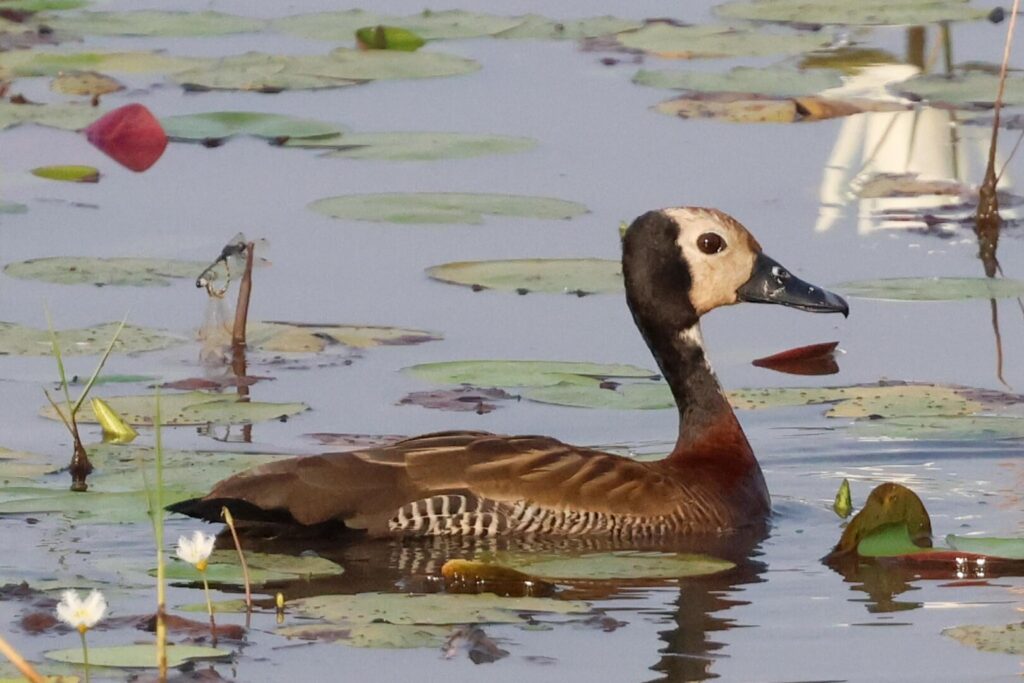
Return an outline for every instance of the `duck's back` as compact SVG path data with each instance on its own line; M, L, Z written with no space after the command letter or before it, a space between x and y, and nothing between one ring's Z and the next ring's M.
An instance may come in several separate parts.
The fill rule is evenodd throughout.
M763 512L744 499L743 482L722 482L714 473L713 463L694 463L691 471L679 470L664 462L645 463L589 449L570 446L552 438L537 436L503 436L480 432L445 432L410 438L386 447L285 459L245 471L218 483L207 496L174 505L170 509L216 522L224 505L236 518L245 521L312 526L341 523L350 530L362 530L374 536L545 534L564 535L587 534L631 538L644 538L682 533L720 531L745 525L752 516L763 517ZM723 485L735 489L726 497Z

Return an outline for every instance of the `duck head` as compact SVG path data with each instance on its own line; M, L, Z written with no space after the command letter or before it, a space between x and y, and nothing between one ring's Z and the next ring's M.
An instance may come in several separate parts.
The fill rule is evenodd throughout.
M623 237L623 266L629 304L637 320L679 330L691 328L702 315L715 308L742 302L773 303L813 312L837 312L848 316L849 306L840 296L797 278L776 261L764 254L759 243L738 221L718 210L693 207L682 207L649 212L636 219ZM685 300L680 306L679 293Z

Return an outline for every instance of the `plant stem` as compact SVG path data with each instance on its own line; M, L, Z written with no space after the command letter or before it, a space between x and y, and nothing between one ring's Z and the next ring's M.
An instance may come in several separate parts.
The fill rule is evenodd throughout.
M160 392L157 388L155 398L154 420L156 475L155 505L151 505L151 515L157 552L157 594L156 639L158 672L159 682L164 683L168 678L167 650L165 569L163 553L164 536L163 476L162 421L161 411Z
M86 639L86 629L80 627L79 630L83 654L83 661L85 677L85 682L90 683L90 668L88 654L88 649Z
M246 343L246 334L247 318L252 286L252 274L255 246L252 241L245 244L246 256L246 264L244 273L240 284L232 335L232 344L236 347L244 347Z
M252 608L252 599L250 578L247 563L234 523L233 517L228 508L224 506L221 513L231 533L240 562L242 570L245 590L246 612L246 626L248 627L251 616Z
M0 635L0 653L6 657L30 683L44 683L45 679L37 672L31 664L27 661Z
M212 602L207 578L205 568L201 573L206 601L210 621L211 633L211 645L216 647L217 643L217 638L216 627Z

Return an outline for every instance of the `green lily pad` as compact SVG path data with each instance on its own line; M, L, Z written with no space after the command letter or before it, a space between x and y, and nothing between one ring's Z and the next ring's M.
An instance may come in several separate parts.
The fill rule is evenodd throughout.
M167 135L172 139L182 141L219 141L237 135L248 135L269 139L316 138L335 135L343 131L342 127L324 122L283 115L254 112L224 111L172 116L161 119L161 123Z
M228 613L234 613L245 614L248 610L245 599L230 599L228 600L212 601L215 612L219 614ZM206 601L202 602L191 603L175 606L176 610L187 612L199 612L206 613L208 609ZM260 609L254 605L253 611Z
M991 537L959 536L950 534L946 536L946 542L951 548L965 552L981 554L992 557L1019 560L1024 560L1024 538L1005 538Z
M208 491L210 483L223 479L242 470L267 463L285 456L275 454L210 451L198 451L163 449L163 479L166 486L202 493ZM138 491L144 488L143 470L152 480L152 472L155 466L155 454L152 448L134 445L121 445L104 443L86 446L95 470L88 479L95 492L123 491Z
M860 540L857 546L857 554L863 557L892 557L931 551L918 546L912 540L906 523L892 523L884 525L873 531Z
M196 68L175 74L174 79L188 89L199 90L240 90L274 92L291 89L312 89L342 87L370 80L427 78L461 75L473 72L480 68L476 61L437 52L402 52L382 50L356 50L339 48L326 55L282 56L253 52L206 62Z
M640 551L591 552L575 556L548 554L500 552L493 554L493 562L539 578L554 580L596 580L670 579L710 575L733 568L734 563L707 555Z
M1024 281L1002 278L993 279L985 278L966 278L938 277L936 278L889 278L848 282L836 285L836 289L850 296L855 297L895 301L951 301L956 300L1016 298L1024 295Z
M169 426L200 425L209 423L222 424L245 424L288 417L307 410L308 406L303 403L281 403L240 401L238 395L226 394L217 394L196 391L183 393L165 394L160 396L162 425ZM155 409L155 397L151 395L134 395L130 396L110 397L103 399L131 426L152 426ZM83 404L77 416L78 423L97 423L91 407ZM52 419L58 419L51 405L39 411L42 416Z
M984 18L989 15L990 9L972 6L965 0L861 0L852 3L841 0L743 0L718 5L714 13L723 18L805 25L811 24L838 25L921 25L943 21L970 21Z
M599 409L628 410L653 410L674 408L676 404L667 384L661 382L627 383L604 387L597 381L589 383L568 382L542 387L529 387L522 392L523 397L536 402L572 407Z
M89 662L91 666L124 668L157 668L155 649L152 644L139 644L118 646L93 646L88 649ZM232 656L232 651L205 646L169 644L166 649L167 665L173 668L192 661L214 659L226 659ZM51 660L75 664L84 664L83 652L81 647L44 652L44 656Z
M154 52L93 52L71 53L41 52L36 50L19 50L0 53L0 70L7 68L16 76L24 77L55 76L62 72L91 70L106 73L146 73L153 72L170 74L193 68L210 60L174 57Z
M27 205L12 202L0 201L0 214L17 214L26 213L28 209ZM2 125L0 125L0 129L2 129Z
M366 27L356 30L356 36L359 46L366 49L393 50L411 52L417 50L425 44L425 40L415 33L399 27L378 25L370 27Z
M365 326L309 323L260 322L250 324L247 329L247 341L250 348L268 352L295 353L320 353L333 344L339 344L345 347L363 349L386 345L393 346L412 345L442 339L439 335L427 331L380 326Z
M883 483L873 489L863 507L853 519L848 523L830 557L844 556L854 552L866 556L892 556L920 552L931 544L931 521L923 502L911 489L897 483Z
M993 105L998 89L998 75L977 71L973 71L950 78L936 75L917 76L890 87L900 95L925 101L932 105L954 107L989 107ZM1006 80L1003 101L1005 105L1015 105L1024 104L1024 75L1010 71Z
M420 364L405 368L403 372L426 382L451 385L465 384L484 387L544 387L574 381L587 385L596 384L599 379L617 378L648 379L657 375L653 372L637 366L573 362L507 360L475 360L471 361L454 361Z
M748 410L778 407L835 403L826 413L827 417L845 418L886 417L963 416L975 414L993 406L1001 405L994 395L991 404L980 400L966 388L923 384L869 384L845 387L744 389L730 392L730 399L734 407ZM1006 394L1008 401L1016 400L1012 395Z
M353 595L326 595L299 599L289 602L290 609L304 616L342 624L364 624L380 622L399 625L438 625L472 623L518 623L524 621L522 613L545 613L562 614L585 613L590 611L590 604L583 602L529 597L507 598L491 594L421 594L361 593Z
M513 153L535 148L536 141L526 138L491 135L482 135L454 133L410 132L388 133L358 133L308 139L291 139L284 144L288 147L301 147L324 148L332 150L325 156L361 159L411 161L477 157L489 155Z
M617 261L597 259L521 259L515 260L456 262L429 267L426 272L430 278L453 284L521 293L536 292L582 294L605 293L617 293L623 290L621 264Z
M199 262L143 258L115 257L111 258L76 257L49 257L8 264L3 271L11 277L36 280L60 284L88 284L104 286L169 286L171 278L183 278L194 279L208 264Z
M441 11L425 11L419 14L401 17L376 14L359 9L345 11L327 12L294 15L273 21L275 29L303 37L334 42L352 40L360 28L379 25L401 28L412 32L426 40L473 38L491 35L510 29L521 23L522 19L496 16L459 10Z
M349 624L344 627L331 624L312 624L287 626L278 629L274 632L282 637L338 643L353 647L390 649L437 648L443 645L451 634L451 627L419 625L399 625L383 623Z
M485 215L508 216L542 219L569 219L587 212L583 205L554 198L493 194L446 193L385 193L331 197L315 201L308 206L313 210L339 219L410 224L481 224Z
M509 39L533 39L578 40L611 35L626 31L640 29L643 25L642 21L624 19L612 16L602 16L589 18L568 20L556 20L537 15L525 15L518 25L496 34L495 37Z
M618 43L628 49L637 50L664 58L685 59L763 56L782 54L797 54L828 46L832 39L828 34L771 32L720 25L688 26L676 26L661 22L654 22L634 31L620 33L615 37Z
M899 64L903 61L891 53L877 48L845 46L837 48L810 53L802 57L798 65L799 69L825 69L836 70L848 75L856 74L862 71L864 67L885 64Z
M67 10L80 8L87 4L86 0L5 0L4 5L7 9L34 13L38 12Z
M292 581L298 578L308 578L340 575L345 571L342 566L321 557L246 552L245 556L249 571L249 578L252 585L262 585L272 582ZM206 579L212 583L226 585L244 585L244 575L235 550L217 550L211 554L206 572ZM197 582L202 580L200 573L193 565L181 561L168 564L165 569L167 578L171 580ZM149 570L150 575L156 576L156 568Z
M114 36L176 36L187 37L214 36L262 31L268 22L258 18L235 16L212 11L176 12L150 10L120 12L96 11L57 15L47 19L47 24L56 29L82 34Z
M98 182L100 175L99 170L92 166L80 165L56 165L54 166L45 166L32 169L32 174L38 177L58 181L82 183L94 183Z
M978 416L952 416L908 417L879 420L856 421L849 429L853 436L864 438L924 439L933 440L976 440L1019 439L1024 438L1024 418L1007 416L976 415Z
M9 484L11 480L27 480L34 481L42 476L53 472L57 469L54 465L41 461L40 456L31 453L16 451L0 447L0 483Z
M113 524L129 522L149 522L148 498L144 491L82 492L72 492L67 489L67 479L61 489L37 487L4 487L0 496L0 514L24 514L63 513L75 519L86 519L93 523ZM174 487L165 487L163 493L164 503L169 505L195 496L196 492Z
M962 644L975 648L981 651L1017 655L1024 655L1024 621L1003 626L983 625L965 625L943 630L942 634L956 640Z
M0 101L0 130L24 124L33 124L68 130L79 130L86 127L102 115L103 111L87 105L63 104L15 104L5 101Z
M633 78L633 83L653 87L696 92L753 94L773 97L792 97L816 94L842 85L842 74L838 71L822 69L804 71L788 67L774 66L764 68L738 67L722 73L675 70L639 70Z
M51 332L0 321L0 355L42 356L52 354ZM106 348L120 323L105 323L88 328L56 331L58 342L64 356L92 355L102 353ZM161 330L130 325L125 325L113 347L113 353L135 353L165 349L183 343L184 339Z

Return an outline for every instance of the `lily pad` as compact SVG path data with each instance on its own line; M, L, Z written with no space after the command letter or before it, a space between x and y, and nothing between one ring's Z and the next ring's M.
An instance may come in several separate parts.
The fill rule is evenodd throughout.
M116 646L93 646L88 648L89 664L93 666L125 668L157 668L154 646L150 644ZM204 646L169 644L166 649L168 667L177 667L192 661L214 659L226 659L232 656L232 651ZM81 647L44 652L44 656L51 660L79 665L84 664L83 652Z
M568 382L542 387L530 387L523 391L523 397L533 401L563 406L583 408L623 410L653 410L674 408L676 404L667 384L659 382L631 383L600 383L595 381L590 383Z
M355 32L359 47L366 49L393 50L412 52L417 50L425 44L425 40L414 32L398 27L379 25L359 29Z
M154 72L171 74L193 68L210 60L174 57L154 52L92 52L70 53L42 52L37 50L23 51L0 52L0 69L8 69L16 76L25 77L56 76L62 72L91 70L106 73L145 73Z
M896 483L885 483L876 487L869 495L863 507L845 528L839 541L828 557L836 557L855 553L870 556L892 556L918 552L931 546L931 521L923 502L911 489Z
M337 135L343 127L324 122L283 115L254 112L224 111L182 115L166 117L160 121L169 138L181 141L220 141L235 135L248 135L275 140L314 138Z
M959 536L950 534L946 536L946 544L956 550L999 558L1020 560L1024 560L1024 538L1003 538L993 537Z
M456 262L434 266L426 270L429 277L448 283L469 286L475 289L493 289L516 292L522 294L530 292L565 293L580 295L598 293L619 293L623 288L621 265L618 261L595 259L521 259L517 260Z
M730 399L734 407L747 410L800 405L833 404L825 414L829 417L838 418L956 416L966 416L1018 401L1017 397L1009 394L988 396L973 392L967 388L924 384L869 384L844 387L747 389L730 392Z
M927 75L914 77L890 86L900 95L927 102L935 106L960 107L992 107L998 90L999 76L978 71L971 71L952 78L935 75ZM1003 101L1005 105L1018 105L1024 103L1024 75L1010 71L1006 80Z
M664 58L686 59L764 56L780 54L797 54L828 46L832 40L831 36L824 34L780 32L776 33L722 25L677 26L662 22L653 22L637 30L620 33L616 37L617 42L625 48L644 52Z
M936 278L889 278L848 282L836 285L837 289L850 296L855 297L895 301L946 301L976 299L991 299L1014 298L1024 296L1024 281L1009 279L934 277Z
M308 578L341 575L344 571L344 567L324 558L313 556L273 554L246 552L245 556L249 571L249 577L252 585L261 585L272 582L290 581L299 578ZM232 585L244 585L244 576L235 550L217 550L211 554L205 575L210 583ZM193 565L183 562L173 562L165 568L167 578L172 580L201 581L200 573ZM153 569L148 573L155 576L157 570Z
M562 614L585 613L590 611L590 605L584 602L529 597L505 598L490 594L423 594L361 593L353 595L326 595L298 599L288 603L291 609L304 616L342 624L364 624L382 622L399 625L438 625L472 623L518 623L524 621L522 613L545 613Z
M493 560L499 564L533 576L551 580L596 580L671 579L715 574L733 568L734 563L707 555L640 551L616 551L608 552L585 553L576 556L499 552L494 554Z
M23 204L12 202L0 201L0 214L19 214L28 212L28 207Z
M52 351L50 332L6 322L0 322L0 355L12 355L35 356L50 355ZM120 323L105 323L87 328L57 331L58 342L64 356L97 354L104 352ZM131 325L125 325L113 347L113 353L135 353L158 350L184 343L184 339L162 330Z
M481 135L456 133L407 132L388 133L358 133L307 139L291 139L284 144L288 147L302 147L325 148L331 150L326 156L362 159L412 161L475 157L519 152L535 148L536 141L526 138L491 135Z
M545 387L567 382L578 382L586 385L595 384L602 379L616 378L649 379L656 376L654 372L636 366L574 362L506 360L475 360L471 361L453 361L421 364L406 368L402 371L426 382L451 385L466 384L483 387Z
M54 465L41 461L40 456L30 453L15 451L0 447L0 483L8 484L13 480L27 480L34 481L46 474L53 472L57 469Z
M817 94L822 91L842 85L842 74L837 71L822 69L804 71L786 67L775 66L763 68L738 67L722 73L676 70L640 70L633 77L633 83L652 87L699 92L720 92L754 94L775 97L792 97Z
M427 40L482 37L510 29L520 24L523 19L512 17L502 17L459 10L439 11L427 10L419 14L404 16L381 15L359 9L346 11L326 12L295 15L273 21L273 27L278 30L308 38L335 42L353 40L356 31L363 27L381 25L401 28L410 31Z
M143 491L75 492L67 490L66 480L61 489L37 487L5 487L0 495L0 514L23 514L62 513L77 519L87 519L92 523L114 524L125 522L149 522L147 494ZM195 496L197 492L185 490L179 487L164 487L163 498L165 504L171 504Z
M967 0L862 0L853 3L840 0L742 0L738 2L730 2L717 6L714 11L720 17L727 19L738 19L802 25L920 25L944 21L970 21L986 18L991 10L969 5Z
M857 548L857 554L862 557L895 557L926 552L931 549L920 547L913 542L906 523L894 523L885 525L871 532L859 541Z
M398 346L413 345L441 339L439 335L427 331L380 326L366 326L310 323L260 322L248 325L247 340L250 347L262 351L288 353L320 353L333 344L351 348L363 349L381 346Z
M80 165L57 165L55 166L45 166L32 169L32 174L38 177L58 181L82 183L94 183L98 182L100 175L99 170L92 166Z
M115 79L95 71L68 71L60 74L51 81L50 88L55 92L67 95L93 97L123 90L125 86Z
M774 98L765 96L736 93L693 93L660 103L652 109L656 112L685 119L709 119L734 123L789 123L819 121L859 114L868 111L899 111L907 108L899 103L865 100L845 100L816 96L803 96L788 98Z
M810 53L801 58L798 66L802 69L835 69L847 75L859 73L866 67L884 64L899 64L903 61L891 53L877 48L845 46L837 48Z
M1024 418L1007 416L967 416L906 417L881 420L858 421L851 426L851 435L862 438L917 439L940 440L977 440L1020 439L1024 438Z
M975 648L981 651L1017 655L1024 655L1024 621L1003 626L983 625L965 625L943 630L942 634L956 640L962 644Z
M183 278L194 279L208 264L197 262L160 259L120 257L104 258L78 257L49 257L8 264L3 271L11 277L36 280L60 284L90 284L100 286L169 286L171 278Z
M626 31L640 29L643 25L642 21L624 19L612 16L602 16L582 19L562 20L551 19L538 15L529 15L519 18L522 22L514 27L496 34L495 37L509 39L537 39L576 40L611 35Z
M185 37L214 36L262 31L268 22L258 18L235 16L212 11L182 12L173 12L149 10L120 12L96 11L57 15L47 19L47 24L57 29L84 34L114 36L178 36Z
M446 193L385 193L341 196L317 200L308 206L313 210L339 219L410 224L481 224L485 215L508 216L542 219L569 219L587 212L583 205L554 198L493 194Z
M196 391L185 393L165 394L160 397L162 424L168 426L200 425L209 423L222 424L247 424L262 421L286 418L309 409L305 403L281 403L241 401L237 395L227 394L214 394ZM155 409L155 397L151 395L135 395L104 398L110 407L122 416L125 422L133 426L152 426ZM77 417L79 423L97 423L96 417L89 406L83 405ZM51 406L46 406L40 412L45 418L59 419Z
M339 643L353 647L391 649L434 648L442 646L446 641L452 630L448 627L417 625L400 625L381 623L368 623L343 627L330 624L309 624L288 626L277 629L275 633L283 637Z

